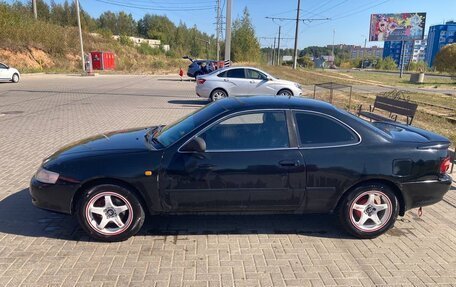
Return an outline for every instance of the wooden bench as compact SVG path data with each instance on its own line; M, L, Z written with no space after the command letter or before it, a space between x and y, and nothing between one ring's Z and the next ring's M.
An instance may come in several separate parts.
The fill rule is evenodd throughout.
M362 116L370 119L376 121L397 121L397 115L406 116L406 125L411 125L417 108L417 104L412 103L400 100L389 98L381 96L377 96L373 106L371 104L369 107L369 111L362 111L362 105L359 106L358 111L358 116ZM376 109L385 111L389 113L389 117L387 117L374 113Z

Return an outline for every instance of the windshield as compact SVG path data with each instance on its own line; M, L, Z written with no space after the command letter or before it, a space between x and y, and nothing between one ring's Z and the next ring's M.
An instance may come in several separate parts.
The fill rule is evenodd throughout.
M165 148L173 144L186 135L218 113L220 109L215 102L201 108L186 116L176 121L171 124L166 126L157 133L155 137Z

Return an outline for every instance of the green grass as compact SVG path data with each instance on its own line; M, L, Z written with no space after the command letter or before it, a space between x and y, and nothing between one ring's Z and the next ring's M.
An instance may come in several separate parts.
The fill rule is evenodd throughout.
M456 98L442 94L418 93L406 93L405 95L410 97L411 101L418 103L418 110L412 125L419 127L438 133L447 137L454 143L456 143L456 125L445 118L449 116L456 116ZM370 73L356 73L356 75L360 75L359 77L347 78L347 75L343 75L339 73L325 71L307 70L294 70L289 67L282 67L260 66L258 67L277 77L298 82L304 85L312 85L325 82L334 82L348 84L352 85L361 84L359 81L369 80L388 83L388 85L400 87L401 80L395 75L389 75ZM352 95L352 100L351 111L354 112L359 104L366 108L373 103L377 94L373 93L354 93ZM334 97L333 104L341 108L348 109L348 93L341 91L334 91ZM329 101L329 92L325 91L319 91L317 95L317 99ZM354 73L347 73L351 76ZM450 83L450 87L455 86ZM406 75L407 79L410 76Z

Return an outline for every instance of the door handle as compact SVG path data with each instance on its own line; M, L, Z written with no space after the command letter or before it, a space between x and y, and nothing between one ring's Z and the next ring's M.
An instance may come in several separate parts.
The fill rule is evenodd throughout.
M278 163L282 166L285 166L290 167L299 166L300 164L299 160L295 161L289 160L283 160Z
M254 84L256 82L254 81L250 81L250 83Z
M228 82L229 80L228 79L224 79L224 82Z

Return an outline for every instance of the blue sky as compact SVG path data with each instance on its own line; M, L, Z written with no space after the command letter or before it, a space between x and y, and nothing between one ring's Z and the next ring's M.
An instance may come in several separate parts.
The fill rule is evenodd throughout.
M333 39L333 30L335 30L335 44L339 43L363 45L365 37L368 37L369 29L369 18L371 13L427 12L426 35L430 25L439 24L449 20L456 20L456 0L301 0L301 14L303 18L331 18L331 21L313 21L300 24L299 43L299 49L312 45L324 45L331 44ZM197 25L199 29L211 34L215 34L215 8L210 7L215 6L216 0L195 0L191 1L179 0L80 0L81 5L93 16L98 17L104 10L119 11L123 10L133 15L135 19L141 18L145 13L166 15L177 24L181 20L189 26ZM277 35L278 24L282 25L282 37L290 38L294 37L295 21L272 21L265 16L292 18L296 17L297 0L233 0L233 18L242 15L243 7L248 7L258 37L273 37ZM293 48L293 39L282 40L282 47ZM273 40L269 39L260 39L262 46L270 46ZM107 2L130 6L141 6L141 8L125 7L107 3ZM383 44L381 42L368 42L368 46ZM168 11L148 9L150 7L168 10ZM194 8L208 10L189 10ZM54 0L58 3L64 0ZM221 0L222 4L226 1Z

